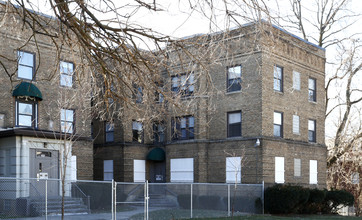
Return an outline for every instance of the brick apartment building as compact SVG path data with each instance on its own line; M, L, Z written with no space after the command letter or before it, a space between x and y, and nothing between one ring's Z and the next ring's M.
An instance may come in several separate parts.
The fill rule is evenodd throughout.
M32 36L33 32L12 10L18 10L9 5L2 4L0 8L0 15L2 22L0 30L0 40L2 44L0 51L1 55L0 94L1 98L0 105L0 177L33 178L61 178L65 161L67 157L66 179L93 179L93 150L90 125L90 99L84 98L84 91L87 87L86 77L81 89L75 82L75 72L82 73L87 72L80 68L77 52L62 43L60 37L58 43L63 46L61 51L56 50L55 44L48 36L42 35ZM56 19L43 15L42 21L51 35L57 33L60 24ZM29 196L29 189L17 188L17 196ZM59 187L55 188L55 194L59 195Z
M324 141L324 122L325 96L324 92L325 68L325 50L276 27L263 23L261 25L249 24L225 33L195 36L184 40L193 45L202 44L207 51L194 50L195 57L199 57L196 52L208 57L206 71L213 86L197 73L199 69L190 69L191 59L182 63L170 62L163 74L163 81L166 92L178 94L180 108L175 108L173 104L168 104L162 119L149 123L142 116L130 111L125 113L124 117L109 122L97 120L93 120L94 146L94 179L136 182L148 180L152 182L200 182L223 183L227 182L258 183L264 182L269 185L276 183L288 183L326 187L326 161L327 151ZM168 58L177 60L178 52L170 50ZM142 97L136 97L139 101L142 106ZM211 52L216 55L210 57Z

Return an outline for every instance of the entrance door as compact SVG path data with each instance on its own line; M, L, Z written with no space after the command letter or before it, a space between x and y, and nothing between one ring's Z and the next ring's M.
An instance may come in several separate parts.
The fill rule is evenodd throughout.
M165 161L162 162L152 161L150 163L150 181L153 183L162 183L166 182L166 176L165 178L166 169L166 165Z
M59 195L59 181L51 180L52 179L59 179L59 170L58 155L58 151L54 150L30 149L30 159L31 157L30 166L30 177L38 179L32 181L32 186L30 186L30 191L32 196L41 196L45 195L45 179L49 179L47 184L47 188L48 196L54 196Z

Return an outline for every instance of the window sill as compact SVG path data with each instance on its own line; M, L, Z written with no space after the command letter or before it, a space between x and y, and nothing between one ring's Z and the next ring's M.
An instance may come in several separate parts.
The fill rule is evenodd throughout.
M186 139L182 140L172 140L171 143L190 143L195 142L195 139Z
M284 92L283 91L273 90L275 94L276 93L282 95L284 95Z
M229 95L234 94L238 94L242 93L242 90L238 90L240 91L234 91L228 92L227 90L226 95L228 95L231 94Z
M244 138L241 136L235 136L233 137L227 137L228 140L239 140Z
M69 86L59 85L60 88L67 89L76 89L72 86Z
M317 104L317 101L313 101L309 100L308 99L309 103L313 104Z

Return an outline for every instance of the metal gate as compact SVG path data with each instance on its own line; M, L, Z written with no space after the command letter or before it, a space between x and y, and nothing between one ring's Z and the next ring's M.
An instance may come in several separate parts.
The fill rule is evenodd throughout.
M117 186L123 186L126 184L124 183L117 183L116 181L112 180L112 220L116 220L117 218L117 204L143 204L144 206L144 220L148 220L149 218L148 214L149 196L149 187L148 182L147 180L144 184L143 182L144 192L144 201L140 202L134 201L133 202L127 201L119 201L119 199L117 199Z

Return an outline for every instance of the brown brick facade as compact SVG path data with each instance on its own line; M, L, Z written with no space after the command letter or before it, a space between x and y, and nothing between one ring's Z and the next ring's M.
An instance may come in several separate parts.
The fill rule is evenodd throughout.
M221 183L226 181L226 157L242 157L241 183L259 183L263 181L268 185L275 183L275 157L284 157L284 182L303 185L310 185L310 160L317 161L317 187L326 187L326 156L327 152L324 142L324 79L325 51L275 27L266 26L261 30L255 25L249 25L230 32L226 39L219 39L215 35L215 41L220 40L220 44L212 44L217 55L208 67L208 73L213 84L207 95L201 96L194 95L180 100L180 105L186 107L180 110L169 107L169 112L165 115L166 133L166 142L161 146L166 153L165 166L165 181L171 181L171 160L181 158L193 158L193 182L213 182ZM106 144L102 143L103 134L100 133L95 143L95 162L94 167L96 179L102 179L102 160L114 159L114 178L119 181L132 181L133 172L132 159L146 160L148 153L153 149L160 146L152 144L152 126L144 126L144 144L132 144L132 121L143 117L128 112L123 119L116 123L115 128L122 127L121 132L115 130L115 142ZM181 116L194 116L194 140L172 140L172 118ZM227 69L241 64L241 91L227 92ZM228 113L241 111L241 136L228 138ZM283 88L281 92L273 90L275 64L283 68ZM274 111L283 113L283 137L274 137ZM316 91L317 101L308 101L308 78L313 78L316 82ZM308 142L308 120L315 120L316 124L315 128L316 139L315 143ZM294 89L293 71L300 72L300 90ZM183 69L178 66L170 66L168 71L171 76L176 73L187 72L187 68ZM300 159L300 168L301 176L294 176L294 159ZM293 115L299 117L299 133L293 132ZM197 88L206 88L206 80L200 77L196 83ZM146 178L151 179L150 162L146 161ZM167 82L171 85L171 79L166 78ZM170 59L175 58L171 52ZM260 140L260 146L255 143ZM200 40L195 36L195 41ZM93 122L100 124L104 122Z

